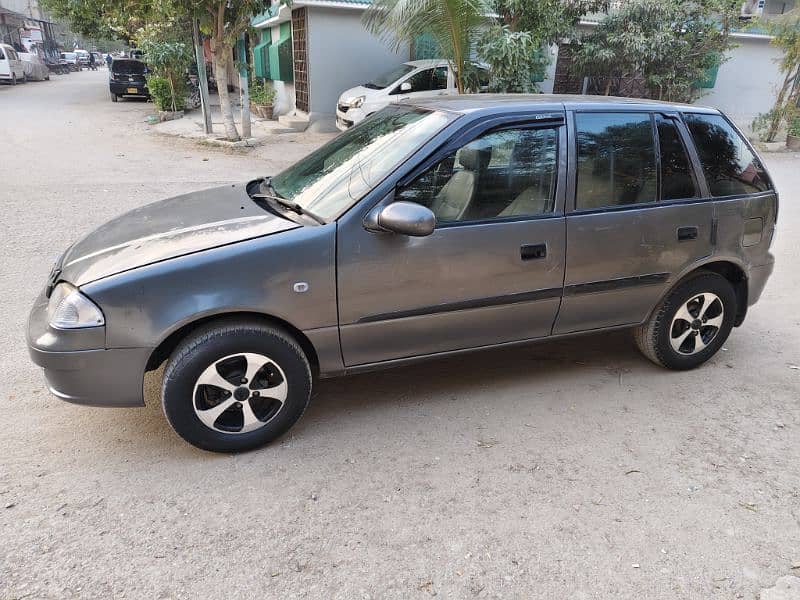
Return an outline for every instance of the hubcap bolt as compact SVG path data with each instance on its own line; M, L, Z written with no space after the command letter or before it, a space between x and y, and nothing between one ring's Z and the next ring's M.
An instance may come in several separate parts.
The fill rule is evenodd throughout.
M260 392L259 391L255 391L251 394L255 397L259 397L260 396Z
M242 404L238 402L235 404L235 408L241 408L242 406Z
M241 384L243 384L243 385L247 383L247 379L246 378L242 378L241 380Z

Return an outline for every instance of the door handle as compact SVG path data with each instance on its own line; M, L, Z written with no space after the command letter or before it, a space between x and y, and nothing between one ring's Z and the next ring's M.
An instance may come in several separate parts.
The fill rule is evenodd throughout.
M698 238L698 226L688 226L686 227L679 227L677 230L677 237L678 241L682 241L695 240Z
M533 244L531 245L525 245L521 246L520 251L521 258L523 261L528 260L542 259L547 257L547 248L546 244Z

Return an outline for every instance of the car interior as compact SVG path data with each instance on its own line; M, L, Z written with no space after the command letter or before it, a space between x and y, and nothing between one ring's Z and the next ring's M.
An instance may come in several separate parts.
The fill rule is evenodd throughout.
M399 192L397 199L417 202L429 207L435 214L438 222L471 221L505 217L534 216L552 212L554 205L554 189L556 166L556 131L552 129L532 129L495 132L471 142L446 158Z

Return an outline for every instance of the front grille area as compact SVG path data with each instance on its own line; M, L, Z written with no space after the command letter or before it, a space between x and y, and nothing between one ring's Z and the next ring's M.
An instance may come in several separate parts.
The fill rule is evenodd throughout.
M349 106L340 103L339 105L338 103L338 108L341 112L345 113L349 110Z

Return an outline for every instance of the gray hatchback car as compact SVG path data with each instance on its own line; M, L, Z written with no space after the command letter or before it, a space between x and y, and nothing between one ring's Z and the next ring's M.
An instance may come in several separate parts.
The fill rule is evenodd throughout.
M98 406L142 406L144 373L165 363L161 402L170 425L188 442L211 451L242 451L267 443L292 427L308 405L314 376L327 377L479 349L629 327L639 348L653 362L675 370L694 368L713 356L759 297L773 268L772 243L778 207L777 194L757 154L725 116L709 108L585 96L451 96L385 108L276 176L163 200L119 216L73 244L57 262L29 317L28 342L33 362L43 367L50 390L65 401Z

